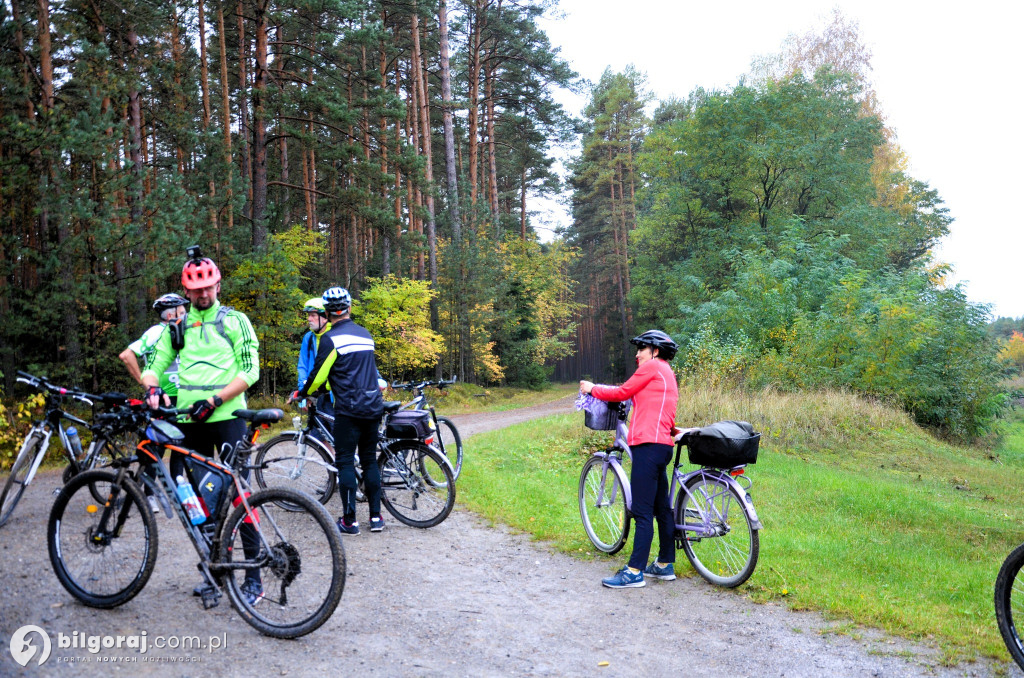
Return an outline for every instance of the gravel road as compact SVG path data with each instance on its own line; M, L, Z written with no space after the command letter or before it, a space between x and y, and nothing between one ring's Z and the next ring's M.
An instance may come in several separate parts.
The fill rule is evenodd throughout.
M60 472L38 475L9 523L0 530L0 676L54 675L251 676L371 675L392 676L621 676L687 674L722 676L1005 676L1008 668L996 662L983 661L952 667L939 666L937 650L857 627L850 635L848 623L826 621L817 614L791 611L777 604L754 604L737 592L717 590L695 576L670 582L651 581L644 589L609 590L599 584L612 570L606 561L585 562L554 552L524 536L487 524L458 507L442 525L424 531L407 527L390 518L386 531L344 538L349 574L341 603L332 618L315 633L291 642L264 637L243 622L226 601L206 612L190 590L197 581L194 553L179 527L158 515L160 555L152 579L136 598L116 610L95 610L78 604L57 582L47 557L45 525ZM567 409L572 398L520 410L453 417L465 436ZM52 655L43 666L15 664L9 651L11 635L26 623L41 626L52 639ZM138 635L146 632L148 652L113 648L59 647L58 637ZM203 649L185 649L193 635L203 643ZM466 441L466 463L473 463L473 441ZM339 513L336 495L327 509Z

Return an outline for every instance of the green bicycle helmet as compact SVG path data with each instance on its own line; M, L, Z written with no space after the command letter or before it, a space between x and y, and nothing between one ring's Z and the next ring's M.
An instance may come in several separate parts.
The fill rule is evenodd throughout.
M326 310L324 304L323 299L319 297L315 297L305 301L302 311L304 313L317 313L322 316L326 317Z

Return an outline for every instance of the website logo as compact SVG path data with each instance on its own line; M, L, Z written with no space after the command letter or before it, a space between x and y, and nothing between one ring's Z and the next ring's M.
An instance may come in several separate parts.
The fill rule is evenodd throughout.
M39 647L34 643L31 634L36 634L42 638L42 649L36 665L42 665L49 657L51 653L51 642L47 633L37 625L25 625L16 630L11 638L10 647L12 657L18 664L24 667L34 658Z

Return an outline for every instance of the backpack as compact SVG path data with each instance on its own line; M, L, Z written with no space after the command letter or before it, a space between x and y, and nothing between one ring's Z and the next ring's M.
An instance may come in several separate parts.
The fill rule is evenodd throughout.
M198 323L201 328L201 332L205 332L205 325L212 325L217 332L225 339L232 348L234 348L234 342L228 335L225 329L224 320L228 314L234 310L232 307L222 305L218 310L213 321ZM188 314L167 325L170 327L172 348L179 351L184 347L185 339L184 329L193 326L188 323Z

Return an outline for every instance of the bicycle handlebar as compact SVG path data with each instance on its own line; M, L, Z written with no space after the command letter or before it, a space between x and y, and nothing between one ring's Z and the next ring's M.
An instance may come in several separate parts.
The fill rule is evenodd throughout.
M69 389L55 385L50 382L44 377L39 377L20 371L16 371L17 376L16 381L24 383L37 390L44 390L56 395L63 397L69 397L73 399L78 400L92 406L96 400L103 399L103 396L92 394L82 391L78 391Z
M447 386L454 385L457 381L457 376L453 376L452 380L422 381L418 382L396 383L391 384L391 388L398 390L421 390L426 387L431 386L436 386L441 389Z

